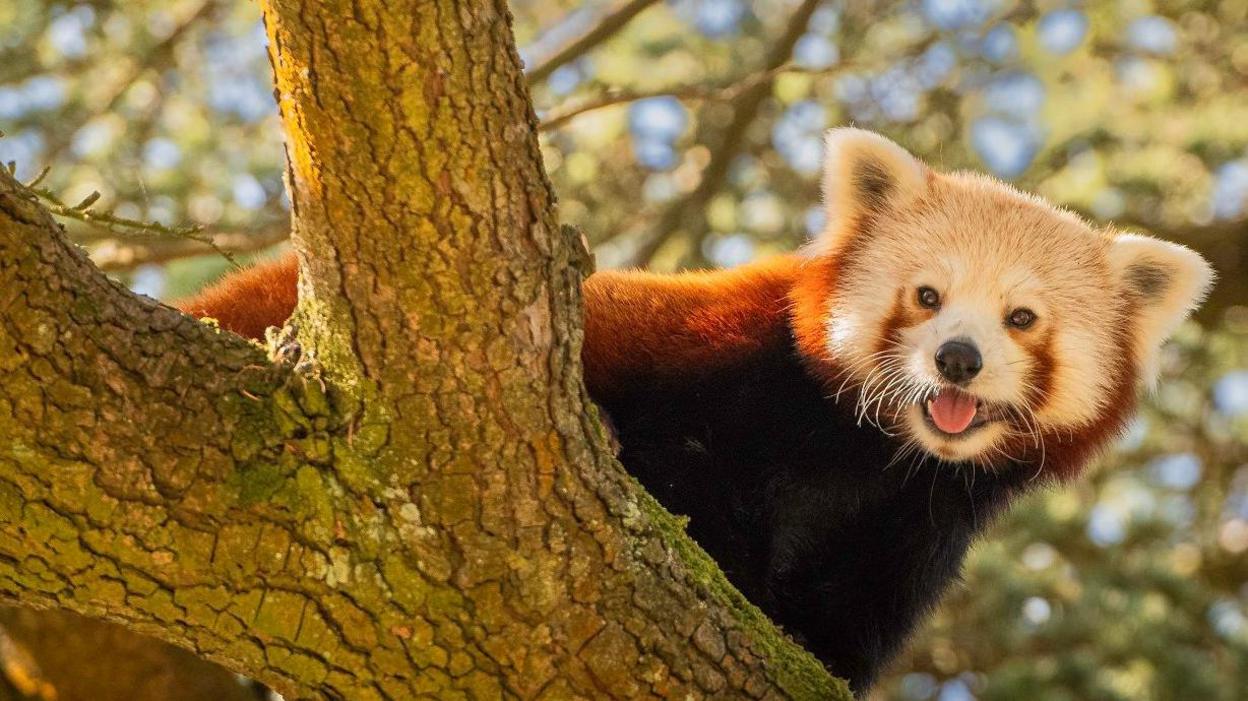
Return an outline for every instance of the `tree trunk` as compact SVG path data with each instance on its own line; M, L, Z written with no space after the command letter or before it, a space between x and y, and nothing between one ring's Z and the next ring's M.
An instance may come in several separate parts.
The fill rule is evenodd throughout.
M737 594L673 519L620 470L579 375L580 283L590 264L579 237L557 226L535 136L535 122L503 3L271 0L263 5L287 146L294 240L303 271L293 323L268 352L112 285L60 236L47 214L8 176L0 180L0 601L102 617L188 649L294 697L382 699L673 697L848 698L845 688Z

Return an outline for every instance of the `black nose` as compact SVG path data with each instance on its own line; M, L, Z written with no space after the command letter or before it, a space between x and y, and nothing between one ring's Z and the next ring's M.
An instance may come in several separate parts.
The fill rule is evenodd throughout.
M966 341L954 340L945 342L937 350L935 356L935 363L940 373L948 380L955 383L964 383L975 377L982 368L982 357L974 345Z

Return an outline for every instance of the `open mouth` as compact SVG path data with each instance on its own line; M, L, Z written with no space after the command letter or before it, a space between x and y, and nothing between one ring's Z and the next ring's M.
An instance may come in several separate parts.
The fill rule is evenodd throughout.
M952 387L946 387L926 399L921 405L925 421L935 432L950 437L964 437L988 423L990 419L982 401L967 393Z

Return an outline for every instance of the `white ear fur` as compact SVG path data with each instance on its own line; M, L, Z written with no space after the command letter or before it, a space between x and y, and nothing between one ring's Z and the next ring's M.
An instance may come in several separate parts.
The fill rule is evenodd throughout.
M1121 234L1114 237L1110 248L1109 259L1121 290L1135 301L1134 317L1131 321L1134 327L1134 353L1144 383L1151 387L1156 381L1159 370L1159 353L1161 345L1203 300L1212 285L1215 275L1213 269L1199 254L1181 245L1137 234Z
M824 236L837 238L883 209L899 206L923 193L927 186L928 168L899 145L876 133L856 128L838 128L827 131L825 139L823 191L827 224Z

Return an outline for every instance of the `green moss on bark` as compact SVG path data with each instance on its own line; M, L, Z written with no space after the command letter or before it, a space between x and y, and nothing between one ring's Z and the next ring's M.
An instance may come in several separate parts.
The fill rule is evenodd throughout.
M792 641L763 613L730 584L719 567L684 531L688 520L671 514L635 481L638 507L644 516L644 522L658 531L664 543L684 566L689 575L711 600L725 607L764 657L769 660L780 686L794 699L840 701L853 701L853 696L845 682L830 676L816 658Z

